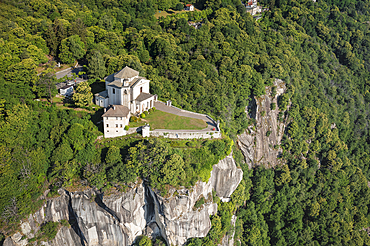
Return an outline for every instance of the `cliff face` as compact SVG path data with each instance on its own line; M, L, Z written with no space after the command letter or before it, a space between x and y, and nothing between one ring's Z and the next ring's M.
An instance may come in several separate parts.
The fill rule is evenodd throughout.
M57 222L63 220L69 221L70 227L62 226L54 239L48 242L42 242L42 245L58 246L65 245L104 245L108 246L119 245L132 245L137 236L145 234L151 237L161 236L167 241L168 245L183 245L189 237L205 237L211 227L210 216L217 212L217 204L212 201L212 189L222 200L227 200L239 184L243 175L242 170L237 168L231 154L214 166L210 179L207 183L199 181L192 189L171 190L171 196L164 198L143 183L137 183L135 187L131 188L125 193L119 192L109 195L99 194L92 190L88 190L81 192L69 192L63 189L59 190L60 196L50 200L38 211L26 220L21 222L21 231L6 239L3 246L37 245L36 241L32 243L28 240L34 237L42 224L51 221ZM194 205L201 197L205 197L205 203L196 209Z
M251 126L242 134L238 136L238 144L244 154L246 161L250 168L261 165L268 167L274 166L279 163L278 156L281 155L281 149L275 146L280 145L285 129L285 122L280 122L278 119L279 113L278 102L278 97L282 95L286 90L285 83L281 80L276 79L273 84L276 88L276 94L273 98L271 95L271 87L266 87L266 95L258 98L254 97L246 109L247 116L256 120L256 126ZM273 111L271 108L271 103L275 103L276 107Z

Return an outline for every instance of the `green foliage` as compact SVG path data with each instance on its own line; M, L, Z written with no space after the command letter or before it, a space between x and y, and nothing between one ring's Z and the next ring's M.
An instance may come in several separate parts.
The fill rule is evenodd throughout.
M46 241L54 239L58 231L58 228L59 222L47 222L41 226L39 233L38 231L37 239L41 241L48 240Z
M180 3L177 3L175 7L176 12L177 11L180 11L184 9L184 5Z
M63 63L72 63L77 59L78 59L82 58L85 54L85 44L83 43L78 35L74 35L62 40L60 48L59 57Z
M205 198L202 196L195 202L194 207L194 208L198 209L199 208L205 203Z
M141 113L140 116L141 118L145 118L146 116L146 114L145 113Z
M62 2L6 1L0 5L2 34L0 38L0 154L2 162L0 166L0 209L2 226L10 225L35 210L43 201L36 202L47 185L71 185L73 180L86 179L90 185L99 188L109 184L134 182L138 176L149 180L150 185L163 191L170 185L192 185L199 179L206 181L214 164L232 150L231 140L246 129L249 123L245 113L251 95L259 97L265 93L265 85L271 85L272 79L279 78L286 82L287 92L278 97L279 119L289 119L288 133L282 140L282 165L273 169L256 168L250 171L239 156L237 162L244 172L243 180L231 198L231 202L220 205L219 214L212 217L212 229L204 239L190 240L190 245L217 245L230 229L230 215L238 208L235 232L242 245L369 245L369 240L363 228L368 228L369 191L366 180L370 178L369 138L370 86L368 82L370 54L369 26L369 1L272 1L262 0L258 2L270 8L257 23L238 1L201 1L197 3L205 10L181 13L156 20L153 15L157 8L166 9L176 6L179 1L92 1ZM163 100L172 100L173 104L185 109L208 114L221 120L226 139L193 143L169 143L164 140L131 140L105 142L95 147L95 129L85 112L66 111L32 101L36 96L52 98L49 89L54 82L52 77L37 76L36 65L45 62L48 53L66 62L87 57L87 74L93 78L103 78L128 65L151 80L151 92ZM76 93L76 105L85 107L91 103L92 95L86 88ZM197 29L188 25L188 20L199 20L203 25ZM181 173L187 173L180 180L171 180ZM271 88L271 96L276 97L276 87ZM292 105L289 112L285 112L290 101Z
M124 129L127 131L129 130L129 126L127 124Z
M105 62L104 61L102 55L99 51L94 51L91 55L89 60L88 71L89 76L90 76L93 78L102 78L105 76L106 72Z
M270 110L275 110L276 108L276 103L271 103L270 108L272 109Z
M180 148L176 148L176 143L173 148L167 141L159 139L141 140L130 147L126 145L125 149L121 149L120 152L126 152L127 156L125 161L113 161L108 162L106 158L108 176L107 174L108 181L115 183L119 182L128 183L135 181L138 176L144 179L147 179L152 187L159 189L165 194L169 185L176 187L182 186L191 187L198 179L206 180L210 177L210 173L214 164L224 157L229 148L228 143L224 140L210 140L206 141L198 140L192 140L196 143L194 148ZM119 156L119 153L116 147L111 146L108 151L107 157L112 155L113 151Z
M47 97L50 102L52 102L52 99L58 92L55 85L56 83L56 78L54 73L52 72L50 72L46 71L48 72L43 72L39 77L39 79L37 83L36 82L37 90L37 96L40 97Z
M138 122L138 117L134 116L131 116L129 120L131 122Z
M92 104L93 95L91 92L91 88L86 80L77 85L74 93L72 97L72 99L77 107L83 107L88 106L91 104Z
M140 246L152 246L152 242L150 238L146 236L140 236L138 240L137 238L135 245Z
M289 96L286 94L281 95L278 99L278 102L280 111L285 111L287 108L289 101Z

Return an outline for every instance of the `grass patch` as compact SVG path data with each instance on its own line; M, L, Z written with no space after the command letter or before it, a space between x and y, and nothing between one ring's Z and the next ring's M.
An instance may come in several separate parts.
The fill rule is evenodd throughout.
M165 17L170 15L175 14L186 12L192 12L190 11L184 10L178 11L171 9L166 10L168 11L156 11L156 13L154 15L155 18L159 19L161 17ZM194 11L200 11L200 9L195 5Z
M63 97L57 96L56 96L52 98L53 102L56 103L62 103L63 101Z
M207 127L207 123L203 120L186 117L176 115L157 110L148 115L145 119L149 124L150 125L152 130L155 129L159 129L180 130L201 130ZM144 123L145 125L145 122L141 122L138 123ZM131 122L130 125L131 127Z
M138 121L140 122L131 122L129 123L129 127L132 128L139 127L145 125L146 122L142 121Z

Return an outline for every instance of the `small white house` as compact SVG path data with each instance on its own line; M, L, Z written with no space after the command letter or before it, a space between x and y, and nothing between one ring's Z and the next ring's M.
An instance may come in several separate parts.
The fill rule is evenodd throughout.
M194 11L194 5L190 4L186 4L185 10L190 11Z
M73 91L73 85L68 85L61 87L59 90L60 95L67 96L68 96L72 95Z
M128 107L121 105L113 105L103 110L106 112L102 115L104 127L104 136L105 138L122 136L126 135L126 133L125 126L129 124L130 112L128 108Z

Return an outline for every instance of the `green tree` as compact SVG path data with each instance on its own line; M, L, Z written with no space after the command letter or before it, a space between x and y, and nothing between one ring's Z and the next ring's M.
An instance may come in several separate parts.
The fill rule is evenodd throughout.
M184 164L182 157L177 154L173 154L170 158L164 165L160 171L160 173L162 176L162 183L167 184L169 184L175 186L179 184L184 177L185 173L183 168Z
M51 161L55 163L55 162L64 163L72 159L73 157L73 151L69 144L67 142L63 142L54 150L51 159Z
M85 81L80 83L76 86L75 92L72 97L72 99L77 107L83 107L88 106L92 104L93 95L91 92L91 88L88 83L89 82Z
M105 158L105 162L109 165L118 164L116 163L122 162L122 157L120 153L120 149L119 148L115 146L111 146L108 150L107 154Z
M88 61L88 74L93 78L103 78L106 74L106 72L105 63L101 54L99 51L94 51Z
M45 71L47 72L43 72L39 77L39 80L37 84L37 93L38 97L47 97L50 102L52 103L52 99L57 93L56 84L56 80L55 73L50 71Z
M79 59L83 57L86 53L85 48L85 44L83 43L78 35L74 35L64 39L63 39L61 43L59 57L63 63L72 63L77 59Z
M180 3L177 3L175 7L175 10L178 11L182 11L184 9L184 5Z

